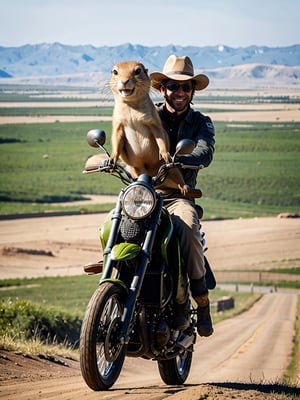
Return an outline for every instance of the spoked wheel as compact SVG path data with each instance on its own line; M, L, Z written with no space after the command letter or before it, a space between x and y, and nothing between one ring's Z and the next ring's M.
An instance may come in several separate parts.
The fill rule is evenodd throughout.
M178 356L169 360L163 361L158 361L158 366L160 375L165 384L170 385L180 385L184 383L188 376L190 371L192 359L193 351L193 344L187 350Z
M80 365L82 375L87 385L92 389L96 391L105 390L109 389L116 381L120 373L125 358L126 346L120 343L118 339L120 330L121 318L124 307L122 300L123 296L123 291L121 287L110 282L107 282L100 285L96 290L89 302L82 325L80 339Z

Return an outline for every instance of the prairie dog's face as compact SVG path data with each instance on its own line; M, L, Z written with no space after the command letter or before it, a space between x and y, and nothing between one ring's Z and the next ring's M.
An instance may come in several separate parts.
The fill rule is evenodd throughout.
M110 82L110 87L113 93L124 98L128 98L132 96L137 96L142 95L150 91L150 80L147 70L142 63L137 62L133 61L125 61L117 64L113 67Z

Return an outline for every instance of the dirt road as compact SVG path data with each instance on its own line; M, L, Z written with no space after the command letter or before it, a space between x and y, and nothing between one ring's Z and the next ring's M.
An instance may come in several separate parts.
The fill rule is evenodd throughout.
M103 399L110 400L127 398L131 400L152 399L191 400L206 399L223 400L235 398L252 399L268 399L267 388L262 382L275 382L281 377L287 366L288 359L292 346L296 301L296 295L278 294L267 294L251 310L233 319L227 320L216 325L214 335L208 338L198 340L195 349L191 373L184 387L172 387L163 385L159 376L156 363L140 359L128 359L117 382L110 391L103 393L92 392L84 383L78 369L74 369L74 375L62 378L44 379L39 381L18 383L4 382L0 390L0 398L8 400L55 399L68 400L75 397L79 399ZM270 386L269 391L275 389Z
M80 374L78 363L69 368L61 366L58 371L37 361L39 368L35 373L29 362L24 356L14 361L15 378L3 381L3 375L11 363L0 355L0 367L2 379L0 383L0 399L12 400L47 399L104 399L157 400L169 398L173 400L192 400L207 399L222 400L235 398L268 400L270 391L277 389L269 382L274 382L283 375L288 363L293 341L297 294L280 292L265 295L250 311L233 319L216 324L214 336L197 340L191 373L184 387L172 387L163 385L158 373L156 363L140 359L128 359L118 381L110 391L103 393L93 393L85 384ZM0 278L82 274L82 263L99 260L98 229L106 215L103 214L25 219L0 221L0 244L2 253L0 265ZM254 266L263 268L283 265L286 260L299 260L300 219L282 218L264 218L229 221L203 221L203 227L206 232L209 248L209 258L216 269L246 269Z

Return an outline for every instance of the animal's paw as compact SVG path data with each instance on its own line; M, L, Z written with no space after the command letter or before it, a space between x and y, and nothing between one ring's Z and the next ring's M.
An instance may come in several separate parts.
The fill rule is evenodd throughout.
M185 185L179 185L180 190L182 195L187 196L189 192L190 188L188 185L184 184Z
M178 186L180 190L182 195L189 198L200 198L202 197L202 193L201 189L193 188L192 188L185 184L186 185L178 185Z
M102 162L101 167L102 168L105 170L109 170L113 167L114 169L114 166L112 164L111 159L106 159Z
M169 163L171 161L171 157L169 153L167 152L162 152L164 153L160 153L160 159L162 159L166 162L164 163Z
M110 165L114 168L116 167L117 163L119 157L116 155L112 155L110 159L109 160Z

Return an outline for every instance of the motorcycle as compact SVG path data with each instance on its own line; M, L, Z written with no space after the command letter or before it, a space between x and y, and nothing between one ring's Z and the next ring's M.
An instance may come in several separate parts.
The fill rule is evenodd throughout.
M189 300L190 327L184 331L174 330L173 325L175 300L181 297L188 286L184 264L170 215L163 205L163 197L158 188L166 178L171 168L202 168L182 164L174 161L177 155L191 153L194 147L194 142L187 139L180 141L170 163L162 165L154 178L144 173L134 180L121 161L113 166L110 162L110 155L104 146L106 138L105 131L94 129L87 133L87 140L90 145L101 149L106 154L97 154L87 160L83 173L103 172L119 178L126 186L121 190L115 207L110 213L100 231L100 239L103 250L103 261L85 265L84 270L89 274L101 273L99 284L88 304L82 325L80 337L80 366L82 375L87 385L94 391L108 390L117 380L126 357L140 357L144 359L157 361L160 378L168 385L182 385L189 375L197 335L196 326L196 305L192 299ZM205 256L207 287L213 289L216 283L213 273ZM201 190L195 189L192 197L201 197ZM205 245L204 232L199 232L204 247ZM199 217L202 217L202 209L199 205Z

